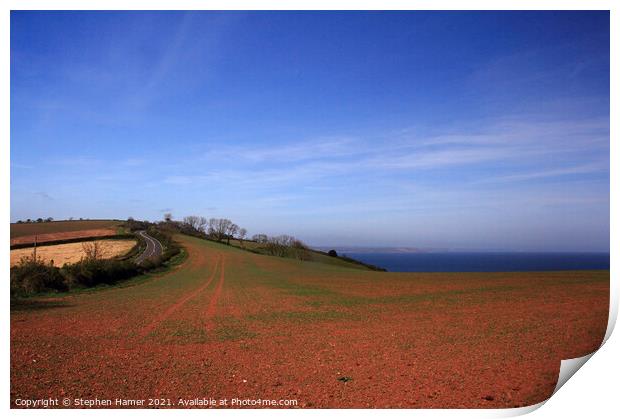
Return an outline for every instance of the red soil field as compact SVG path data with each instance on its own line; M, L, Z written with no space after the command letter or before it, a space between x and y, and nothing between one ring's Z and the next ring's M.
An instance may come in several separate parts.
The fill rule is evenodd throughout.
M534 404L549 398L556 384L561 360L582 356L599 348L608 319L609 271L503 273L388 273L354 270L328 265L252 254L226 246L182 236L178 238L188 251L188 259L170 272L124 287L54 298L39 298L11 307L11 405L22 399L62 398L77 399L164 399L164 406L179 407L179 399L295 399L298 407L506 408Z
M121 224L121 221L111 220L70 220L65 221L59 221L36 223L11 223L10 228L10 235L11 239L24 236L29 236L53 233L62 233L76 231L102 229L110 229L115 228Z
M114 228L105 228L103 229L97 229L51 233L40 234L36 235L24 236L13 238L10 241L11 246L19 244L33 244L36 238L37 243L43 243L61 240L65 240L85 238L113 236L117 234L117 230Z

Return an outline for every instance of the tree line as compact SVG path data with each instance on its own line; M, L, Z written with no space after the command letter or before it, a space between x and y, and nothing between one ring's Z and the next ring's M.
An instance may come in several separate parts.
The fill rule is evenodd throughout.
M206 217L191 215L183 218L183 223L193 230L206 234L209 238L220 242L226 240L226 244L230 244L230 240L236 238L243 245L247 232L246 228L242 228L230 220L225 218L211 218L207 221Z
M16 222L17 224L28 223L35 223L52 222L54 219L52 217L48 217L46 218L38 218L35 220L33 220L29 218L24 221L25 220L19 220Z
M163 221L158 224L162 228L223 243L230 245L231 240L237 240L242 248L246 248L246 241L254 242L260 246L248 250L254 251L259 250L263 253L283 257L291 257L303 260L311 260L312 254L308 246L300 240L290 235L283 235L271 236L264 234L255 234L251 239L247 239L247 229L241 227L228 218L207 218L203 216L193 215L186 216L180 221L174 221L171 213L165 213ZM128 222L138 226L132 230L146 227L146 225L136 225L137 222L130 218Z
M311 260L311 252L307 245L300 240L292 236L288 235L269 236L265 234L257 234L252 237L252 241L262 245L267 252L268 253L275 256L288 257L294 257L301 260Z

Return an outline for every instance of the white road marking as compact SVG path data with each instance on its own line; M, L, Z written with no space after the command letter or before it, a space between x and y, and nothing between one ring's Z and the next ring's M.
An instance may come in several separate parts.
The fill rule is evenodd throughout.
M136 263L142 263L145 259L150 258L157 255L157 249L159 248L162 253L163 251L163 247L159 241L147 235L145 231L139 231L139 235L146 240L146 248L142 254L136 258Z

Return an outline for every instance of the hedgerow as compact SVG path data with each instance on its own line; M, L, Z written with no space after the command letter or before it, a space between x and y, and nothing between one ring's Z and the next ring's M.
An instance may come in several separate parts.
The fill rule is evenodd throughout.
M42 293L63 292L75 289L95 287L101 285L112 285L160 267L172 258L180 253L181 249L169 234L156 230L150 229L149 234L158 239L164 247L162 255L145 261L140 266L131 259L124 258L102 259L92 255L82 258L79 262L58 267L46 263L39 258L29 257L22 258L19 263L10 269L10 286L12 298L26 297Z

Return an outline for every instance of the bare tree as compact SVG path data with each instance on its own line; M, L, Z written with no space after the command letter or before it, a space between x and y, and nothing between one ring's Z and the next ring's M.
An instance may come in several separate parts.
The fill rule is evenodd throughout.
M268 236L265 234L254 234L256 235L252 236L252 240L260 244L262 244L267 243L268 239Z
M227 235L229 231L230 227L232 223L229 219L221 219L211 218L208 223L209 227L209 235L218 240L218 241L222 241Z
M227 244L230 244L230 238L234 239L235 237L241 230L239 226L228 219L222 218L212 218L207 221L204 217L199 217L197 221L197 228L203 231L206 229L207 234L213 239L220 241L226 239ZM243 241L248 230L243 229L243 237L239 240Z
M310 250L309 249L307 245L300 240L296 239L294 239L291 245L291 247L296 258L302 260L310 260L312 259Z
M230 244L230 240L231 236L233 239L236 233L237 235L238 229L239 231L239 226L231 222L230 223L228 226L227 233L227 244Z
M229 228L232 223L230 220L226 219L219 219L218 222L218 230L219 240L223 240L227 235Z
M191 215L193 216L188 216L184 217L183 222L185 224L193 230L198 232L205 233L207 229L208 222L206 218L201 216L197 216Z
M164 214L164 221L167 222L171 222L172 220L172 214L168 212Z
M190 227L195 230L198 230L199 225L200 221L200 217L198 216L191 215L183 218L183 223L187 224Z
M309 248L301 241L292 236L286 235L273 236L271 237L264 235L256 235L252 237L258 242L264 244L264 249L271 255L283 257L291 256L301 260L310 260L313 258Z
M197 227L199 231L204 232L205 232L208 222L206 218L202 216L199 218Z
M296 239L292 236L286 235L281 235L276 237L280 244L287 247L291 247L292 246Z
M240 228L238 232L238 238L240 242L241 247L244 247L244 240L247 234L247 230L244 228Z
M288 247L292 244L293 238L287 235L282 235L278 236L268 237L265 248L270 254L283 257L287 255L288 251Z
M210 220L209 218L207 229L207 234L213 239L217 239L216 224L216 220L215 218L211 218Z
M90 260L96 260L101 259L103 255L103 251L101 243L98 241L93 241L91 242L86 242L82 243L82 248L85 255L85 259Z

